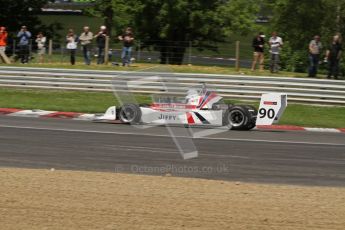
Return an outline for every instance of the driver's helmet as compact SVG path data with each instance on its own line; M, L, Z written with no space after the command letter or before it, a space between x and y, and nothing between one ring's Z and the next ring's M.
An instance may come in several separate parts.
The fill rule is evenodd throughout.
M199 91L196 89L189 89L187 92L186 99L186 103L188 103L192 101L192 99L198 99L200 95L199 96Z

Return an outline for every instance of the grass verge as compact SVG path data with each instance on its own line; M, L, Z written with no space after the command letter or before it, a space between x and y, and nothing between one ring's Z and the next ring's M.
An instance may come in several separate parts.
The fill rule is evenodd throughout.
M172 72L183 73L193 73L216 74L246 75L263 76L286 77L294 77L301 78L306 77L306 73L281 72L272 74L268 71L256 71L254 72L249 69L245 68L241 68L240 71L236 71L236 69L232 67L210 66L188 65L161 65L153 63L136 63L129 67L114 66L110 64L108 65L100 65L92 64L89 66L84 65L82 62L78 62L73 66L66 62L59 62L57 57L52 57L57 61L50 63L46 63L42 64L32 63L25 65L25 67L61 68L66 69L72 69L95 70L105 70L112 71L110 70L135 71L139 71L143 69L152 68L163 68ZM13 66L24 67L22 64L17 63L9 65L0 64L4 66ZM326 78L322 75L318 75L319 78Z
M108 107L120 104L112 93L88 92L64 91L32 90L0 88L0 107L28 109L37 109L57 111L69 111L91 113L103 113ZM306 126L313 127L338 128L345 128L345 107L330 107L314 106L294 104L290 104L279 124ZM140 103L149 103L152 98L148 95L136 95L136 100ZM242 103L237 101L236 101L236 103Z

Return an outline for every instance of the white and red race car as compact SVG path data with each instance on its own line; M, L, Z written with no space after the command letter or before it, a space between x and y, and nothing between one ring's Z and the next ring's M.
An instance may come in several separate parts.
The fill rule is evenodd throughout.
M287 95L276 93L262 94L259 111L254 107L250 105L235 105L225 104L222 97L218 95L215 91L208 89L204 83L202 85L190 88L187 93L186 97L182 98L172 97L156 97L151 105L125 104L118 108L114 106L109 108L104 115L95 118L96 121L107 120L119 120L124 123L137 124L175 125L201 126L216 127L226 127L233 130L248 130L252 129L257 125L269 125L278 122L287 105Z

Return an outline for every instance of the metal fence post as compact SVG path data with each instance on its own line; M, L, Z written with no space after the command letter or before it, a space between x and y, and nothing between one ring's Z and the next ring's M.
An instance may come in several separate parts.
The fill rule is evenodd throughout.
M29 61L33 60L32 53L32 39L30 39L29 42Z
M189 53L188 64L191 65L192 63L192 43L193 42L189 41Z
M109 61L109 39L110 41L109 36L106 36L105 48L104 53L104 61L105 65L108 65Z
M236 60L235 67L236 71L239 71L240 69L240 41L236 41Z
M141 43L139 39L138 43L138 47L137 58L137 62L139 62L141 58Z
M15 58L16 52L16 41L14 38L13 43L13 47L12 52L13 58Z
M53 43L52 39L50 39L48 45L48 51L49 61L52 62L52 55Z
M61 63L63 63L64 59L64 44L61 44L60 49L61 59Z

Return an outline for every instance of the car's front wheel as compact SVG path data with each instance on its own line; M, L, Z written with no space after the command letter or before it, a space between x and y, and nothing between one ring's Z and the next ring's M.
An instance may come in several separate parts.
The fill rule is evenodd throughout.
M124 123L136 124L140 122L141 121L141 117L142 115L141 110L139 106L135 104L126 104L122 106L119 113L119 119Z

